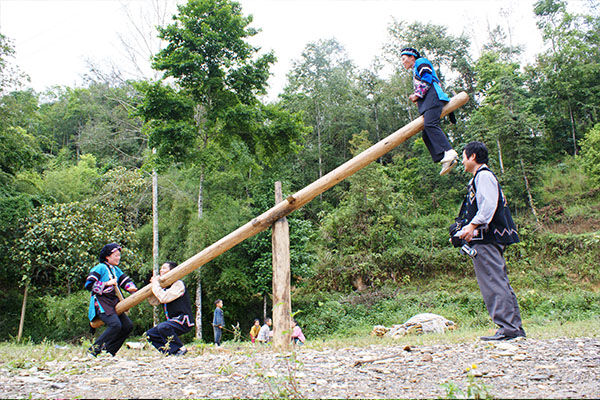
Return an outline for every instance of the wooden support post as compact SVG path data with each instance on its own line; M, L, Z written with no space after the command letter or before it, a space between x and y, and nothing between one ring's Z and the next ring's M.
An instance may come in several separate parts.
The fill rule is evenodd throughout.
M292 201L282 201L272 208L211 245L159 278L160 285L165 288L248 238L267 229L277 220L300 208L317 196L390 151L423 129L425 119L421 116L416 119L317 180L299 191L292 196ZM147 285L132 295L117 304L116 310L119 314L138 304L151 295L151 286ZM452 98L442 111L441 117L445 116L466 103L469 97L464 91Z
M288 351L290 348L291 334L291 307L290 286L291 282L290 263L289 234L289 227L286 217L282 217L273 224L272 231L272 249L273 271L272 282L273 304L273 349L280 352ZM281 181L275 182L275 200L276 204L280 203L283 198Z

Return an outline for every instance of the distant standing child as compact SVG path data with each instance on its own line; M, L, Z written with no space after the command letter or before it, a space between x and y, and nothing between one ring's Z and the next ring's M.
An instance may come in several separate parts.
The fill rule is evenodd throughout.
M216 307L214 313L213 319L214 341L215 345L220 346L221 344L222 330L225 324L223 312L222 308L223 306L223 302L220 298L214 302Z
M423 139L434 162L443 164L439 175L444 175L451 171L458 161L458 154L453 148L440 126L440 117L444 105L449 102L449 97L441 88L439 79L430 61L422 56L416 49L408 47L401 50L401 65L408 70L412 70L414 91L409 97L411 101L417 104L419 113L424 117ZM452 113L449 117L452 122L456 122Z
M264 324L261 328L256 339L259 342L264 344L265 343L269 342L271 336L270 329L271 324L272 326L272 322L271 318L266 318Z
M306 339L301 329L298 325L295 319L292 319L292 323L291 325L293 329L292 332L291 338L293 343L298 345L302 345L304 344Z
M250 330L250 335L252 344L253 343L255 343L255 340L259 333L261 328L259 319L255 319L254 322L254 324Z

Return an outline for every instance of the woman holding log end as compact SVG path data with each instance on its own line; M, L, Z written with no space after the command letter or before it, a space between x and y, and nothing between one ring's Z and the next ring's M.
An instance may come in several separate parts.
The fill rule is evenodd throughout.
M131 279L121 271L118 266L121 256L121 246L116 243L111 243L104 246L99 253L99 264L92 268L85 282L85 288L91 292L88 316L90 321L98 318L108 326L88 350L89 355L96 357L103 350L114 356L120 348L133 329L133 324L125 313L118 315L115 310L115 306L119 301L120 287L131 293L137 292L137 288Z
M156 349L165 354L180 356L185 354L187 350L179 338L179 336L191 330L194 325L192 321L193 316L188 293L183 281L178 280L168 287L164 288L160 285L158 277L153 276L151 281L153 296L147 299L151 305L163 304L166 320L146 332L148 339ZM178 265L173 262L167 261L161 267L159 272L161 276L167 273Z
M458 162L458 154L453 148L440 126L440 117L444 105L449 102L449 97L441 88L439 79L430 61L424 57L414 48L407 47L401 50L401 63L404 68L413 72L413 80L414 92L408 97L412 102L417 104L419 113L424 117L423 139L434 162L443 164L439 175L444 175L451 171ZM451 122L456 122L453 112L448 116Z

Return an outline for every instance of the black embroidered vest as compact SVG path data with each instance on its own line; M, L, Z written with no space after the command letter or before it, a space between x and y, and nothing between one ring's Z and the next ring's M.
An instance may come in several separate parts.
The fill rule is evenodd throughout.
M193 316L188 293L187 289L184 285L185 290L183 295L169 303L165 304L166 313L167 319L172 319L177 318L181 316L187 315L190 321L193 321Z
M483 235L479 234L473 238L472 243L497 243L507 245L519 242L516 226L511 216L506 199L496 176L494 175L496 179L498 188L498 203L493 217L488 225L487 229L483 229ZM467 225L472 220L477 213L478 209L476 198L476 192L475 179L478 173L482 171L489 171L493 174L489 168L485 167L481 167L475 174L471 182L468 187L468 192L461 208L460 218L466 221Z

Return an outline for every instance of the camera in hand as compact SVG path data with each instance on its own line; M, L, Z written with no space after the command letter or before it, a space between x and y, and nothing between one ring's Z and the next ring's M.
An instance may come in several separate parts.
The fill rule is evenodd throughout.
M476 257L477 255L477 250L465 243L460 249L460 252L463 254L467 255L472 258Z
M463 239L459 237L461 229L465 225L467 221L462 220L458 220L449 227L450 241L454 247L459 248L461 253L467 255L472 258L477 257L477 251L472 247Z

